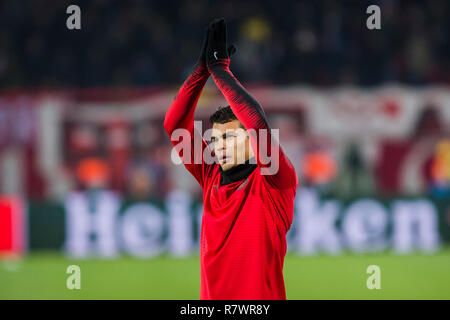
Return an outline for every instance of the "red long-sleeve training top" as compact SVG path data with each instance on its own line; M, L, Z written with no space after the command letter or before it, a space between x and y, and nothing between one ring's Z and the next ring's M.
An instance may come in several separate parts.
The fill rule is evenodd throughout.
M268 167L261 156L266 150L261 142L264 137L268 150L277 141L271 137L269 126L264 113L259 104L248 93L229 70L229 59L222 59L216 64L207 68L204 64L199 63L180 89L166 115L164 126L170 137L175 129L181 128L186 129L191 133L191 153L189 161L184 161L184 165L203 188L203 214L202 218L200 256L201 262L201 278L200 299L213 299L217 300L234 299L286 299L282 269L286 252L286 234L292 224L294 200L298 184L298 178L294 168L278 144L278 157L274 157L272 161L278 161L278 171L274 174L262 174ZM221 185L221 176L218 163L209 164L203 161L203 148L210 148L202 136L194 126L194 110L204 85L208 78L210 73L216 84L228 102L234 113L247 130L256 129L257 137L250 135L250 142L254 151L258 167L245 179ZM195 149L193 145L195 139L201 140L202 150ZM260 136L258 129L268 129L267 135ZM175 138L171 140L175 147L180 144ZM176 148L181 157L182 151Z

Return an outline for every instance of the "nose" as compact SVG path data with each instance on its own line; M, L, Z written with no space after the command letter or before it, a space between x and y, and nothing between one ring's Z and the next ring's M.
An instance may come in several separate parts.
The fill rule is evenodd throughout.
M225 140L225 139L220 138L217 143L217 146L220 148L225 148L226 145Z
M224 139L219 139L215 145L216 150L221 152L225 150L226 148L226 144Z

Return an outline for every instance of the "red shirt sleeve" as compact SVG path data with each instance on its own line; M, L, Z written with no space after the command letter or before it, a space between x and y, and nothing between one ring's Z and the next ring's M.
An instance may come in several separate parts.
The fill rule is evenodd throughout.
M204 64L199 63L180 88L166 114L164 122L164 127L168 134L185 167L194 177L199 183L203 187L206 175L214 163L210 164L205 163L203 158L205 148L209 148L201 133L194 126L194 114L197 103L204 86L209 76L209 72ZM183 156L184 151L189 152L189 155ZM183 146L189 145L189 148L183 148ZM175 131L178 129L183 129L185 130ZM182 141L185 139L189 139L189 141ZM206 152L212 152L208 149Z
M262 173L271 186L279 189L292 188L297 188L298 184L298 178L295 169L286 156L278 142L272 135L265 115L260 105L246 90L242 85L234 76L229 68L230 59L220 59L215 64L207 66L217 86L222 93L232 109L235 115L247 130L254 129L255 135L250 134L250 142L256 158L257 163ZM271 156L271 150L278 150L278 156ZM272 170L277 167L279 170ZM266 160L270 157L270 161Z

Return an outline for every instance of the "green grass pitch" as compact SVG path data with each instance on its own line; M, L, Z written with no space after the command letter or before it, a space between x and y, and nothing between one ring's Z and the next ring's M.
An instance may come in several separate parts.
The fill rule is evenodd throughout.
M20 261L0 261L0 299L192 299L197 300L199 296L200 274L200 267L198 254L187 258L174 258L166 256L150 259L137 259L125 256L117 259L105 260L98 259L80 260L73 260L56 253L32 253ZM306 299L450 299L450 248L431 255L417 253L409 255L395 255L390 253L357 255L349 253L337 256L319 256L305 257L290 253L286 256L284 270L287 300ZM66 280L70 275L66 273L67 266L77 264L81 269L81 290L69 290L66 286ZM366 282L369 276L365 271L369 265L378 265L381 270L381 289L367 289Z

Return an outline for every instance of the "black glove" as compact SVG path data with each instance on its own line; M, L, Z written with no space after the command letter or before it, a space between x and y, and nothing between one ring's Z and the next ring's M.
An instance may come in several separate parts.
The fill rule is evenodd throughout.
M203 41L201 52L200 56L198 60L198 63L201 63L206 65L206 50L208 41L209 33L209 26L205 31L205 35Z
M207 33L208 40L206 46L206 53L205 51L207 65L213 64L220 59L227 59L236 52L236 47L233 45L227 48L227 31L225 19L219 18L212 21L209 26Z

